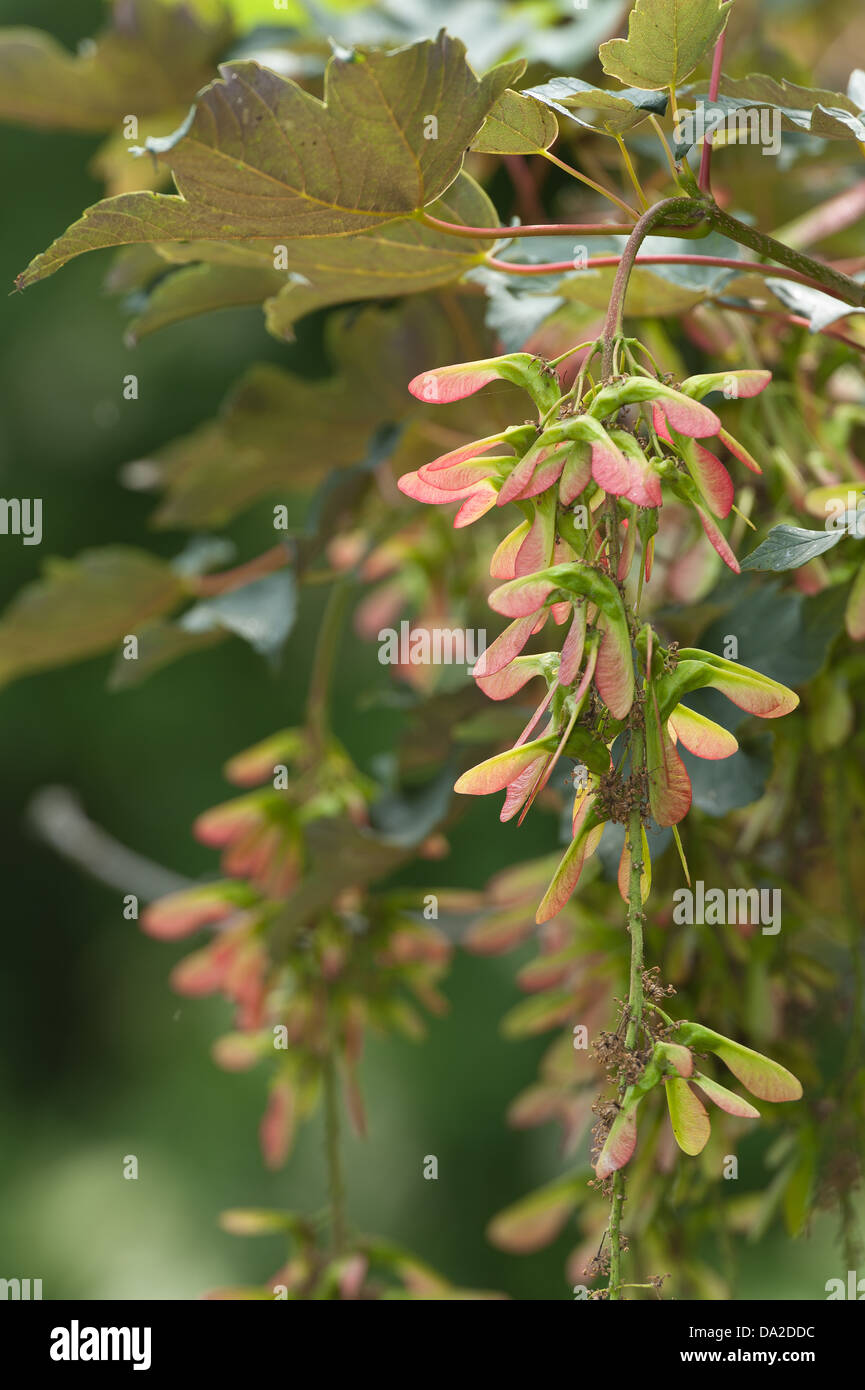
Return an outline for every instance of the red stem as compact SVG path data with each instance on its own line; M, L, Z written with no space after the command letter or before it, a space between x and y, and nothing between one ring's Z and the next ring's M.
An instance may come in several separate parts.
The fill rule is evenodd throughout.
M705 193L711 193L711 172L712 138L711 132L704 136L698 180L698 187ZM726 29L718 39L715 46L709 89L709 99L711 103L717 98L722 68Z
M199 577L194 582L195 593L204 596L220 594L239 588L281 568L290 563L291 556L282 544L273 547L248 562L226 571Z
M669 254L638 255L635 259L637 265L687 264L708 265L748 272L757 272L795 281L802 284L825 290L819 281L792 269L739 259L695 254ZM505 261L490 256L485 259L485 263L495 269L512 274L525 275L535 275L563 273L577 269L572 261L526 264ZM618 254L588 258L584 264L587 269L617 266L622 258Z

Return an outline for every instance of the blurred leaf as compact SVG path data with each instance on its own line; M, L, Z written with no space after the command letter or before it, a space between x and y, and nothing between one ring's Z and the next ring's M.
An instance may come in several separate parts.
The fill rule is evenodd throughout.
M692 786L693 806L714 817L725 816L729 811L752 804L764 794L771 768L771 741L768 735L755 740L751 752L741 748L731 757L720 760L703 759L691 754L679 744L678 748Z
M293 940L299 928L318 923L322 913L329 911L335 898L346 888L358 889L390 873L412 856L412 848L395 846L383 841L369 831L360 829L347 819L328 818L314 821L305 828L310 867L274 920L270 930L275 958ZM405 1011L404 1016L408 1023L409 1014Z
M259 304L280 291L287 281L285 273L263 267L230 266L210 263L201 263L181 268L161 278L149 295L142 311L136 314L126 333L126 343L133 347L142 338L159 329L198 315L222 309Z
M821 89L807 88L763 74L752 74L737 80L723 78L721 95L711 104L733 111L742 107L768 106L780 112L783 130L803 130L822 139L865 140L865 123L861 118L861 108L848 95Z
M783 1195L783 1209L786 1228L791 1237L796 1238L802 1234L813 1206L815 1181L817 1165L817 1141L813 1130L809 1127L802 1130L799 1139L799 1156L786 1184Z
M186 594L183 582L167 563L142 551L119 546L87 551L72 560L50 559L44 563L44 578L23 588L0 618L0 685L30 672L51 668L107 650L156 616L175 607Z
M311 491L331 470L363 461L381 422L398 420L418 408L403 384L432 360L446 356L454 341L445 309L429 301L414 298L404 306L343 311L328 320L326 341L334 372L323 379L310 379L267 363L250 367L230 393L219 416L141 462L150 466L165 495L154 521L158 527L210 527L220 525L261 497L274 495L281 500Z
M144 140L180 123L187 113L185 107L138 118L138 128L134 139L127 139L122 130L109 136L96 152L88 167L92 176L104 184L108 196L148 189L155 190L169 185L171 180L170 171L153 161L142 160L132 153L137 141ZM195 89L190 87L188 95L192 96Z
M226 634L217 630L196 633L185 630L181 625L165 622L150 623L138 633L138 651L136 659L126 659L122 652L118 653L109 675L108 686L112 691L131 688L141 683L156 671L187 655L210 647L219 643Z
M220 1213L219 1223L222 1229L230 1234L242 1236L251 1236L275 1234L300 1234L309 1238L309 1228L305 1221L293 1213L269 1209L232 1209Z
M372 826L384 842L400 847L415 847L443 821L450 807L453 791L454 771L453 767L445 766L436 778L421 788L408 792L395 791L386 794L373 804L370 814Z
M501 1024L501 1031L504 1036L511 1039L528 1037L547 1031L564 1023L574 1012L575 1004L573 991L569 989L559 989L538 994L520 1002L505 1015Z
M84 42L76 55L70 54L49 35L30 28L0 29L0 119L42 127L100 131L119 123L129 112L141 117L173 111L179 104L191 102L197 90L212 78L217 60L231 39L234 26L224 11L202 18L189 4L159 0L114 0L110 25L94 39Z
M487 1228L487 1238L498 1248L516 1254L526 1254L545 1247L557 1236L584 1194L587 1177L582 1171L555 1180L505 1209L491 1220Z
M599 55L605 72L630 86L659 89L679 85L694 69L723 32L729 15L730 5L719 0L637 0L629 16L628 39L613 39L601 45Z
M852 306L816 288L767 276L765 282L777 299L795 314L808 319L811 331L817 333L836 321L849 315L865 313L865 308ZM861 281L861 275L855 275L854 279Z
M784 524L772 528L764 541L741 562L741 570L752 570L780 572L799 568L838 543L844 533L841 529L814 531Z
M165 140L149 140L147 148L171 168L180 194L134 193L107 199L91 208L18 277L19 289L55 272L68 260L87 251L123 244L197 239L231 241L262 237L275 241L362 232L410 214L440 197L459 173L466 149L502 90L521 70L522 64L503 65L479 80L467 64L463 44L445 35L392 53L379 51L334 55L326 70L324 103L270 70L246 61L222 66L222 77L201 92L187 122ZM426 121L441 118L437 138L429 139Z
M782 592L773 582L751 587L739 597L740 583L733 581L737 598L700 636L701 648L722 653L729 637L736 637L739 661L772 679L794 687L812 678L823 666L831 644L843 629L843 617L846 595L843 586L834 586L814 595ZM726 728L734 730L746 715L716 692L706 690L688 697L688 703Z
M294 625L297 608L296 581L291 571L283 570L197 604L181 616L180 625L188 633L201 634L224 629L243 638L261 655L273 657L278 654Z
M845 606L845 627L852 640L859 641L865 639L865 565L861 565L855 576Z

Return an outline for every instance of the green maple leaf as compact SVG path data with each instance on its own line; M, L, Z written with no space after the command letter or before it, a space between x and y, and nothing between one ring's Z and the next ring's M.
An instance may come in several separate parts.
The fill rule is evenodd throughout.
M627 85L647 89L659 89L677 86L693 71L724 30L729 16L730 0L637 0L629 18L628 38L611 40L601 45L599 52L604 71Z
M533 154L547 149L558 136L558 124L553 113L530 95L506 90L486 119L471 147L477 152L503 154Z
M76 255L104 247L138 243L195 240L232 241L269 237L276 245L295 238L352 235L404 218L443 195L459 173L466 151L507 84L522 70L522 63L502 64L479 80L466 61L464 45L443 33L436 38L389 53L375 50L335 56L327 66L323 103L291 81L250 61L224 65L221 78L203 90L184 127L163 141L149 141L148 150L170 166L179 192L175 196L142 191L106 199L89 209L17 278L18 289L51 274Z

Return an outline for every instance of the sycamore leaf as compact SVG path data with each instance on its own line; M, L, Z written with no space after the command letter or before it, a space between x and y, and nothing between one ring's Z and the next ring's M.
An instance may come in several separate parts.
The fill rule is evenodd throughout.
M637 265L631 275L626 310L628 317L678 317L712 294L709 288L693 288L673 280L666 272L675 271L677 267L647 267ZM594 269L589 268L564 278L556 285L556 293L569 301L600 310L609 305L615 274L615 267Z
M531 154L548 148L558 136L558 124L551 111L534 98L533 94L519 93L508 89L503 93L483 124L471 147L475 152L498 154Z
M88 165L88 173L104 184L107 196L149 189L158 189L170 185L170 173L167 168L149 160L143 161L132 153L131 143L120 128L108 137L98 149ZM185 104L182 109L171 112L162 111L151 116L142 116L138 121L137 138L144 141L170 126L176 126L185 117L187 108ZM190 88L187 95L191 96L194 89Z
M116 0L110 26L72 55L49 35L32 28L0 29L0 119L41 127L96 131L109 129L133 111L139 118L168 111L192 100L197 90L212 77L214 65L232 37L233 24L225 10L209 19L178 0Z
M579 78L569 77L555 77L541 85L529 89L523 94L533 97L583 127L612 135L622 134L653 114L664 115L668 99L666 91L662 92L632 88L614 92L595 87Z
M680 1149L687 1154L696 1155L700 1153L709 1139L711 1127L707 1111L686 1081L679 1077L665 1079L665 1087L671 1123L676 1141Z
M135 346L141 338L163 327L212 311L259 304L277 294L286 283L286 275L273 269L202 263L184 267L160 279L149 295L144 308L129 325L124 338L128 346Z
M779 572L795 569L800 567L837 544L845 533L842 528L815 531L783 524L772 528L764 541L742 561L741 569Z
M556 1237L580 1201L585 1187L585 1175L577 1174L558 1179L508 1207L491 1220L487 1228L487 1235L491 1243L498 1248L514 1253L526 1253L543 1248Z
M406 294L414 294L456 281L481 262L492 243L445 235L412 219L389 224L356 237L291 242L288 247L288 262L293 277L265 307L267 329L276 337L289 339L294 323L304 315L320 307L349 300L377 299ZM478 227L497 225L499 218L487 194L462 170L447 192L428 209L442 220Z
M106 199L89 210L18 277L17 288L25 288L86 251L132 243L195 240L233 241L270 237L276 245L296 238L356 234L408 215L438 199L457 177L467 148L495 101L522 65L505 64L478 80L466 61L464 45L442 33L439 37L389 53L375 50L334 55L326 70L324 103L269 69L248 61L223 65L221 78L204 89L184 126L162 141L149 140L148 149L171 168L179 192L175 196L142 191ZM437 139L426 138L430 118L441 119Z
M861 481L846 481L817 487L809 490L804 498L804 507L809 514L843 530L859 539L861 514L865 506L865 490Z
M731 5L720 0L637 0L630 14L627 39L613 39L601 45L599 52L604 71L627 85L650 89L661 89L678 86L696 67L724 30Z
M105 651L158 615L173 609L185 595L184 581L165 561L139 550L118 546L87 551L72 560L50 558L45 565L43 578L20 591L0 619L0 685L27 673L48 669Z
M493 243L473 242L438 232L412 219L396 222L355 237L297 239L284 246L284 269L275 269L274 242L257 240L223 244L203 242L161 244L159 254L178 267L159 281L127 332L127 340L133 343L158 328L211 310L263 302L268 330L279 339L291 339L295 322L307 313L330 304L420 292L457 280L478 263ZM429 211L444 220L476 226L495 225L499 218L484 191L462 171L446 194Z

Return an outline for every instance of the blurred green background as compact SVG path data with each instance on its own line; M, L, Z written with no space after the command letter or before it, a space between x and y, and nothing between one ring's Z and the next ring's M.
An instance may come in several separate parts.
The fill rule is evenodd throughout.
M255 1133L265 1098L259 1074L226 1075L209 1060L209 1044L230 1022L226 1003L179 1000L166 984L170 967L188 948L154 943L123 917L121 895L87 879L42 844L25 824L25 809L35 790L53 783L75 789L91 817L145 856L191 877L216 871L214 855L192 841L189 824L199 811L228 795L219 770L225 758L299 716L319 608L307 595L280 671L271 674L241 641L232 641L152 676L139 690L113 695L106 691L107 658L22 681L0 693L0 867L5 924L0 1010L0 1277L42 1278L45 1298L190 1298L215 1285L262 1281L281 1263L280 1242L238 1240L219 1231L216 1216L224 1207L262 1205L314 1209L324 1201L322 1140L318 1122L306 1127L284 1172L269 1175L262 1167ZM152 499L121 487L118 469L212 416L227 388L251 360L271 360L312 372L322 370L319 322L306 321L295 344L281 347L266 335L259 310L236 311L170 328L130 352L123 345L124 313L101 289L109 258L82 257L49 283L0 302L0 494L44 499L42 547L0 537L0 602L38 575L42 559L116 541L151 545L169 556L183 548L182 535L146 536ZM420 1046L394 1039L370 1046L362 1067L372 1137L347 1143L350 1216L359 1228L399 1240L462 1285L502 1289L517 1298L570 1298L561 1269L574 1232L537 1256L509 1257L485 1243L484 1224L500 1208L555 1175L559 1166L553 1130L513 1133L504 1123L505 1106L532 1079L546 1040L515 1045L499 1038L497 1021L517 997L513 960L458 957L446 988L453 1008ZM6 282L102 192L85 170L101 139L0 128L0 185L3 189L2 282ZM814 1298L814 1267L843 1273L826 1218L805 1242L789 1242L777 1231L758 1245L742 1244L738 1298ZM446 865L434 867L442 883L479 887L512 853L491 805L466 818ZM98 27L103 9L97 0L0 0L0 23L42 26L71 46ZM336 727L363 767L390 741L390 714L356 712L348 698L337 706ZM382 676L373 654L348 638L340 673L347 693L371 687ZM519 857L547 848L553 822L541 816L520 832ZM139 400L123 401L122 378L130 371L139 377ZM438 1182L421 1177L426 1154L439 1157ZM128 1153L140 1159L138 1182L121 1176ZM249 517L233 532L242 546Z

